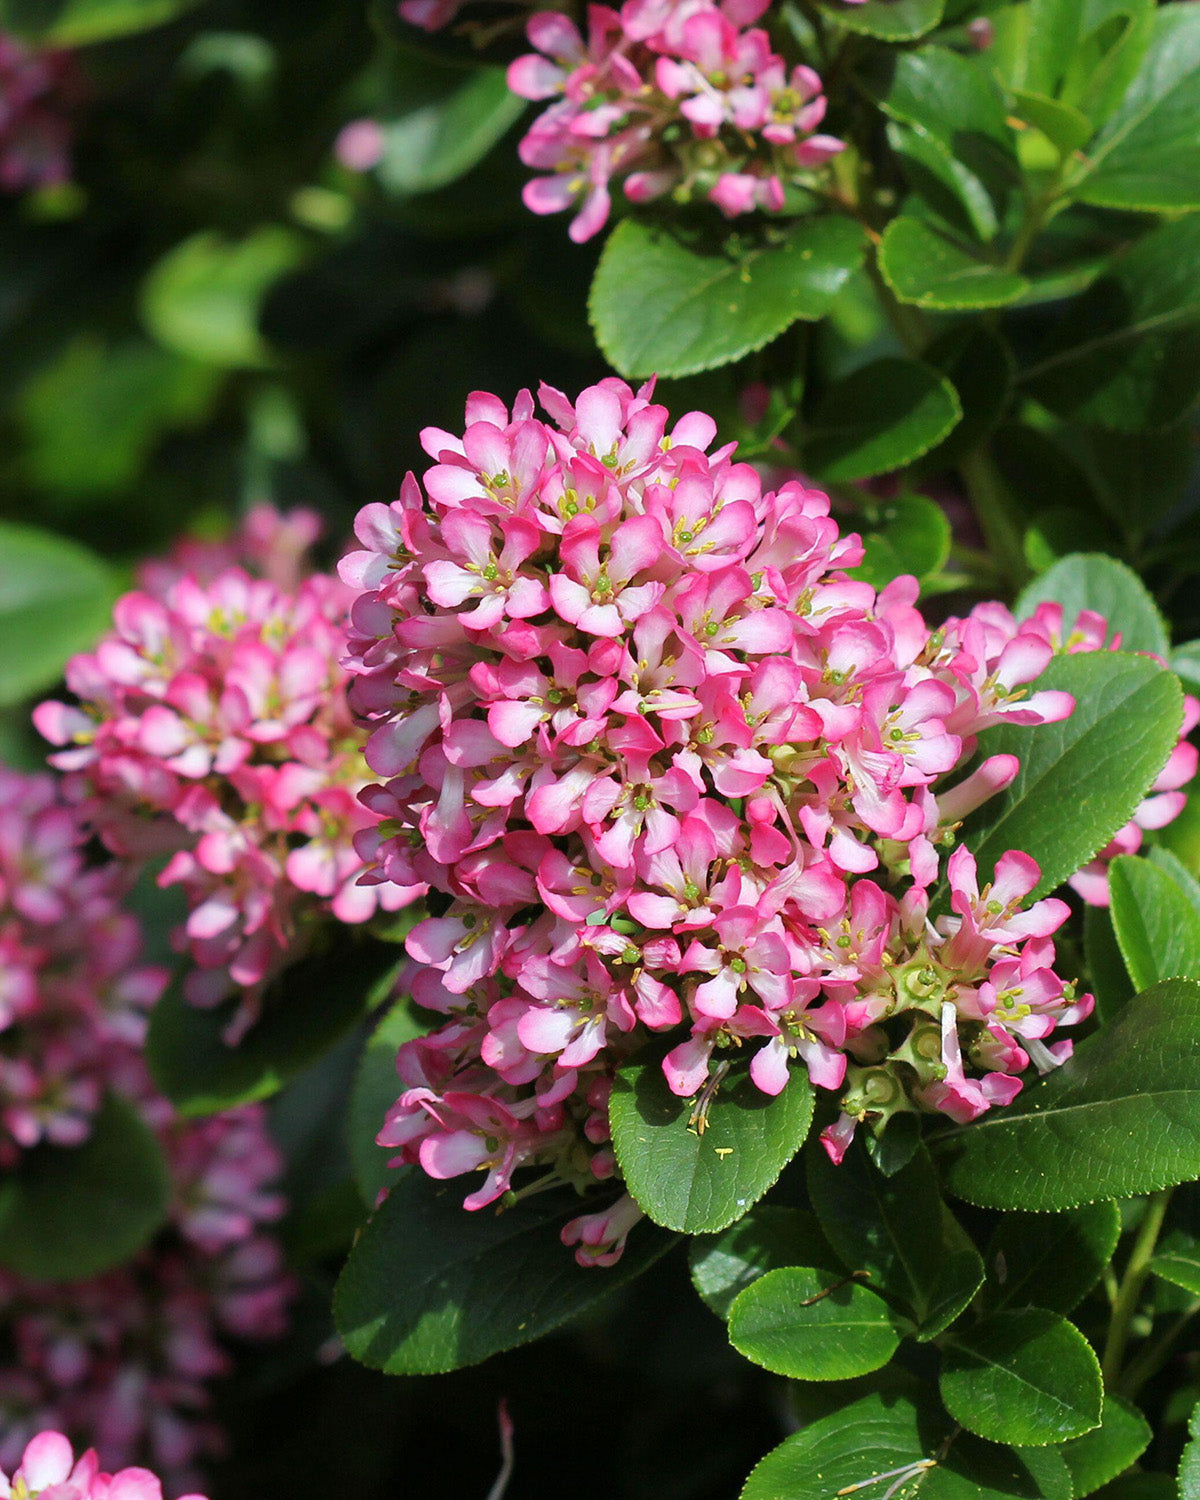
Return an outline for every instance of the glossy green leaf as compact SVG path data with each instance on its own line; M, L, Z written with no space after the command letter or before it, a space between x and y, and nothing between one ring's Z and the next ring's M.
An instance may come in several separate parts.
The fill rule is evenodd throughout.
M900 1343L891 1310L878 1294L840 1272L793 1266L769 1271L736 1296L729 1310L729 1339L735 1348L752 1361L774 1372L795 1379L819 1381L847 1379L866 1374L885 1365Z
M1089 1344L1074 1326L1056 1313L1033 1307L993 1314L969 1329L958 1332L945 1349L939 1387L948 1412L965 1427L990 1441L1033 1446L1063 1442L1099 1426L1104 1406L1099 1364Z
M1170 665L1188 686L1189 690L1200 688L1200 641L1191 641L1176 647L1170 655Z
M824 480L834 482L864 478L899 468L926 453L947 436L963 414L953 385L929 366L916 361L890 357L864 365L828 389L808 416L808 431L803 450L806 466Z
M1181 1459L1178 1477L1179 1500L1200 1500L1200 1404L1193 1411L1188 1424L1189 1442L1185 1445Z
M886 134L890 148L899 160L911 189L921 204L950 228L971 233L985 242L994 239L999 226L999 216L992 196L982 181L953 155L953 151L926 129L894 120L888 123Z
M802 219L791 231L772 226L763 242L740 249L738 241L726 250L689 245L665 229L627 218L609 236L592 286L589 309L597 339L608 360L625 376L680 376L719 367L767 344L797 320L823 318L847 278L861 263L866 245L861 231L847 218Z
M997 860L1008 850L1023 850L1038 861L1042 875L1032 899L1051 891L1095 855L1129 819L1173 750L1182 716L1182 694L1176 678L1148 658L1105 652L1056 657L1034 687L1067 691L1075 697L1075 710L1063 721L1035 726L998 726L979 737L983 754L1010 753L1021 759L1019 775L1005 792L991 799L967 824L966 840L978 859L981 880L989 878Z
M761 1093L745 1071L722 1084L710 1102L704 1132L688 1125L694 1106L671 1093L662 1071L663 1046L651 1045L617 1070L610 1106L613 1148L629 1191L652 1220L668 1228L691 1234L719 1231L736 1220L764 1194L805 1140L813 1112L812 1088L802 1069L794 1069L786 1087L774 1099Z
M888 225L879 247L879 268L899 301L938 311L968 310L1003 306L1021 296L1029 288L1026 278L980 259L920 219L900 215Z
M230 368L262 368L271 364L272 356L257 327L261 307L269 288L300 263L304 253L301 240L292 231L277 225L265 225L237 243L205 230L179 243L156 263L142 289L142 312L147 329L168 348L207 363Z
M1027 1086L1013 1103L943 1137L937 1147L948 1188L966 1200L988 1207L1056 1211L1094 1201L1136 1195L1200 1176L1200 984L1172 979L1134 998L1107 1026L1076 1044L1074 1058L1039 1082Z
M675 1242L652 1225L638 1224L618 1265L605 1271L580 1267L559 1239L565 1222L596 1207L573 1193L542 1194L508 1209L463 1210L463 1180L438 1183L416 1172L400 1178L359 1237L339 1280L334 1303L335 1321L351 1355L362 1363L390 1374L433 1374L464 1367L547 1334L645 1270Z
M355 1178L366 1202L373 1205L379 1192L394 1180L395 1174L387 1164L396 1151L376 1145L375 1138L383 1127L384 1117L403 1089L396 1070L396 1055L401 1045L426 1032L428 1025L417 1016L408 1000L400 1000L385 1015L368 1039L359 1062L350 1099L347 1123L348 1141Z
M693 1237L688 1248L692 1283L708 1307L721 1318L727 1318L734 1297L768 1271L794 1265L813 1266L832 1271L838 1267L837 1257L829 1246L814 1215L803 1210L770 1204L760 1204L718 1235Z
M1152 1271L1162 1279L1196 1296L1200 1296L1200 1240L1182 1229L1173 1229L1164 1237L1150 1263Z
M821 1150L811 1151L807 1158L810 1199L827 1239L850 1270L868 1273L868 1286L880 1291L912 1317L920 1340L936 1337L963 1312L983 1280L984 1267L980 1257L942 1201L933 1169L925 1151L918 1152L908 1166L889 1177L876 1169L864 1150L852 1150L838 1167Z
M261 1016L232 1047L224 1038L237 1012L237 996L207 1010L190 1005L177 984L173 984L152 1012L145 1054L156 1085L185 1116L201 1116L272 1096L292 1077L317 1059L391 992L401 962L392 946L348 935L328 950L303 959L288 968L267 990Z
M1200 388L1200 216L1189 216L1151 231L1113 261L1083 296L1071 302L1052 330L1038 357L1021 377L1032 396L1063 416L1127 432L1173 425L1192 407Z
M1042 132L1064 156L1081 148L1091 137L1094 132L1092 122L1080 111L1060 100L1030 91L1017 89L1013 90L1014 112L1018 118L1027 122Z
M1137 1407L1122 1397L1111 1393L1106 1396L1101 1426L1062 1445L1061 1452L1071 1473L1075 1500L1081 1500L1124 1472L1145 1451L1152 1437L1150 1425Z
M1103 615L1109 623L1110 636L1120 633L1122 651L1152 653L1166 657L1170 646L1166 626L1154 600L1138 576L1128 566L1114 558L1099 553L1076 553L1059 561L1023 590L1014 609L1018 619L1030 617L1040 603L1050 601L1062 605L1064 625L1072 625L1079 613L1087 609Z
M1118 856L1109 867L1111 912L1118 943L1134 986L1141 991L1162 980L1178 977L1200 980L1200 914L1170 873L1146 860L1132 856Z
M71 655L90 648L111 622L111 610L118 591L115 577L103 562L78 544L47 532L0 522L0 707L14 704L39 691L53 686Z
M1009 1213L1001 1217L984 1253L987 1278L980 1298L983 1310L992 1311L1032 1304L1066 1315L1072 1311L1099 1280L1116 1247L1121 1227L1120 1214L1114 1202L1099 1202L1053 1214Z
M1120 1477L1094 1493L1095 1500L1181 1500L1174 1481L1168 1474L1149 1471L1136 1471Z
M191 8L198 0L0 0L0 28L45 46L68 47L82 46L136 33L164 24Z
M864 560L852 571L852 576L863 579L880 589L897 576L910 574L922 581L938 573L948 560L951 541L950 523L945 511L931 499L917 493L905 493L883 504L878 526L863 529Z
M929 32L942 20L946 0L866 0L852 7L841 4L826 4L826 14L846 29L888 42L911 41Z
M1071 1480L1065 1463L1054 1449L1014 1449L991 1444L959 1430L931 1400L918 1405L906 1397L873 1394L805 1426L765 1456L750 1475L740 1500L825 1500L852 1492L867 1497L883 1496L898 1481L902 1487L895 1494L925 1500L1072 1500Z
M873 88L881 107L892 119L920 132L958 165L952 174L959 194L971 200L972 218L981 214L980 196L990 202L993 215L1003 204L1008 193L1018 180L1014 135L1008 123L1005 101L986 58L979 54L968 56L935 46L926 46L888 58L886 72Z
M1093 993L1096 1004L1096 1017L1102 1023L1111 1021L1122 1006L1136 993L1129 979L1112 924L1111 915L1107 908L1089 906L1084 910L1083 929L1087 987Z
M18 1167L8 1171L0 1182L0 1267L43 1280L76 1280L95 1276L126 1261L148 1243L166 1220L172 1185L161 1145L134 1105L116 1096L107 1099L95 1119L90 1136L82 1145L69 1147L41 1144L24 1153Z
M527 103L508 89L504 69L484 66L456 78L450 69L437 69L437 96L428 100L416 99L406 90L404 112L398 118L383 118L383 150L376 172L380 184L393 194L410 195L433 191L456 181L479 162L523 113ZM431 68L427 58L414 57L412 67L418 74Z
M1164 4L1155 16L1148 49L1120 104L1087 153L1087 160L1069 183L1070 191L1085 202L1109 208L1160 211L1200 208L1200 13L1190 4Z

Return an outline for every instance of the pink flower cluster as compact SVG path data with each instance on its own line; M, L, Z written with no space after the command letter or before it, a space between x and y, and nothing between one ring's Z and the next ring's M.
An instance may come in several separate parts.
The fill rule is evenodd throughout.
M816 132L827 108L819 77L808 66L789 67L773 50L767 31L753 24L767 11L769 0L626 0L619 10L596 4L589 5L586 38L566 15L540 11L528 22L528 37L537 52L515 60L508 73L511 90L531 100L553 100L520 142L521 161L542 173L524 188L525 205L540 215L574 208L570 237L580 243L597 233L609 218L611 181L621 179L627 198L640 204L671 193L678 199L706 196L728 216L784 207L786 185L825 163L844 143Z
M107 1083L137 1062L149 1010L166 984L166 971L141 963L141 935L135 918L120 909L129 882L116 863L89 864L85 848L89 835L76 809L63 800L56 779L47 774L25 775L0 767L0 1169L12 1166L22 1151L43 1141L70 1146L86 1140Z
M1039 875L1027 855L1008 853L983 888L965 848L943 857L963 816L1017 774L1013 756L993 757L964 777L979 731L1004 719L1032 725L1068 715L1068 694L1024 691L1054 652L1037 628L1001 628L986 609L931 632L914 606L916 581L901 578L880 593L845 573L862 555L857 538L840 536L825 496L793 481L770 493L698 411L676 421L642 389L609 378L572 401L543 386L544 420L524 391L511 412L493 395L471 396L463 435L426 428L424 490L410 474L396 503L366 506L341 574L358 593L351 615L351 704L371 728L366 760L385 782L363 794L382 821L357 840L372 879L414 898L428 891L432 913L408 937L411 993L447 1023L399 1052L402 1092L378 1139L437 1178L484 1171L465 1206L477 1209L509 1193L514 1171L534 1164L577 1186L615 1174L606 1107L614 1067L653 1032L677 1038L663 1065L671 1089L683 1098L711 1090L740 1053L761 1090L777 1095L795 1065L842 1098L842 1118L825 1139L838 1157L861 1119L880 1129L897 1110L935 1110L964 1121L1016 1095L1024 1069L1061 1063L1071 1043L1045 1039L1091 1009L1054 974L1051 935L1068 913L1056 899L1023 906ZM583 1262L610 1263L639 1212L628 1198L564 1231ZM944 874L952 910L929 922L930 892Z
M14 193L33 187L59 184L69 179L71 126L66 112L78 90L78 80L72 56L64 51L32 50L10 35L0 32L0 191Z
M286 519L256 512L236 544L247 566L223 565L220 549L204 548L146 572L144 589L124 595L115 608L113 630L92 653L73 658L65 676L80 705L40 704L34 719L45 737L66 749L52 757L110 849L128 860L170 854L158 882L182 887L190 910L181 940L197 966L185 980L185 992L196 1005L215 1005L236 987L243 994L236 1031L253 1022L267 983L305 945L307 930L324 911L346 923L360 923L399 900L393 893L360 886L352 836L375 821L356 796L367 776L344 695L347 593L335 578L315 573L300 578L302 552L312 533L306 513Z
M1181 814L1188 797L1183 789L1196 775L1200 756L1187 737L1200 721L1200 699L1187 695L1179 742L1133 817L1093 859L1072 877L1068 884L1090 905L1109 906L1108 866L1117 855L1137 853L1146 831L1164 828ZM1082 611L1068 629L1061 606L1050 601L1040 604L1031 616L1018 627L1023 633L1037 633L1058 655L1121 649L1121 633L1112 631L1108 621L1095 611ZM976 616L987 618L991 627L1013 637L1019 629L1010 612L997 602L978 606Z
M283 1212L283 1200L270 1186L283 1167L259 1106L200 1121L182 1121L147 1086L138 1101L165 1148L175 1187L168 1228L132 1262L86 1282L49 1284L0 1271L0 1461L12 1465L31 1434L50 1424L94 1443L110 1462L150 1462L178 1486L195 1485L195 1461L221 1452L223 1434L208 1414L211 1384L233 1366L226 1339L267 1341L283 1334L294 1288L277 1242L264 1228Z
M5 1500L75 1500L163 1500L162 1486L157 1476L143 1468L126 1468L114 1474L101 1472L96 1451L90 1448L76 1462L70 1441L58 1431L46 1430L33 1437L24 1448L19 1465L11 1477L0 1470L0 1496ZM202 1495L183 1495L180 1500L205 1500Z

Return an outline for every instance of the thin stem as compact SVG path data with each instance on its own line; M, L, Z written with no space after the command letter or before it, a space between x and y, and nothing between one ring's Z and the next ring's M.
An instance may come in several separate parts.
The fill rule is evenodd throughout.
M1147 1342L1121 1375L1117 1383L1118 1392L1130 1399L1136 1399L1143 1385L1159 1371L1170 1355L1176 1342L1191 1320L1200 1310L1200 1300L1196 1300L1177 1315L1158 1337Z
M1113 1388L1120 1376L1131 1327L1149 1271L1149 1267L1172 1195L1172 1189L1164 1189L1152 1195L1148 1201L1146 1213L1136 1238L1120 1285L1111 1320L1102 1363L1102 1371L1106 1387Z

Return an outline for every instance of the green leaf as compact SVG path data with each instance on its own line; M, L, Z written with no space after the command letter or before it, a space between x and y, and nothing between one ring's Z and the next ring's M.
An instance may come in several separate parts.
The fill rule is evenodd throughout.
M1200 641L1191 641L1176 647L1170 656L1170 664L1172 668L1190 688L1200 688Z
M1146 1449L1152 1437L1150 1425L1137 1407L1120 1396L1109 1393L1105 1399L1102 1424L1090 1432L1063 1445L1060 1451L1071 1473L1075 1500L1081 1500L1125 1471Z
M1164 1473L1136 1471L1122 1476L1094 1493L1096 1500L1180 1500L1174 1480Z
M1189 410L1200 391L1200 216L1189 216L1151 231L1113 261L1083 296L1070 302L1033 365L1020 377L1034 397L1060 415L1126 432L1171 426Z
M922 581L940 572L949 557L951 540L950 522L944 510L933 501L920 494L904 493L882 504L879 528L863 531L864 561L850 572L853 577L864 579L880 590L896 576L910 573Z
M74 496L103 496L127 489L136 482L157 442L167 430L189 427L208 415L220 381L220 372L182 357L141 337L110 345L86 335L69 342L59 357L41 368L20 392L18 414L25 443L20 465L35 485Z
M374 1138L382 1130L385 1115L403 1089L396 1072L396 1055L401 1045L425 1032L428 1026L415 1014L409 1001L403 998L389 1010L368 1039L360 1060L350 1099L347 1125L349 1148L356 1180L366 1202L373 1205L380 1190L395 1180L395 1172L386 1165L395 1152L377 1145Z
M454 88L448 86L451 81L463 78L462 72L443 68L434 69L437 95L427 100L405 93L405 111L399 118L383 118L383 152L376 172L381 185L394 194L409 195L433 191L456 181L479 162L522 114L527 102L509 90L503 68L482 67L469 72ZM412 65L418 74L430 71L429 59L415 56ZM419 93L430 93L428 86Z
M810 413L804 449L805 464L825 480L833 482L864 478L900 468L927 452L948 435L963 413L953 385L926 364L890 356L865 365L830 387Z
M722 1085L710 1104L703 1134L688 1126L693 1107L670 1092L661 1068L666 1046L654 1045L643 1049L618 1070L609 1107L613 1146L628 1190L650 1218L668 1228L691 1234L718 1231L736 1220L767 1191L805 1140L813 1112L812 1088L802 1069L793 1070L786 1088L774 1099L760 1092L745 1071Z
M906 178L918 201L950 227L971 233L988 242L998 233L999 217L991 195L979 178L954 156L952 151L926 129L892 120L886 130L889 146L900 160Z
M1099 1426L1103 1409L1103 1391L1099 1364L1089 1344L1074 1326L1056 1313L1033 1307L993 1314L951 1339L945 1350L939 1386L947 1411L968 1429L993 1441L1032 1446L1063 1442Z
M1162 1279L1189 1292L1194 1296L1200 1296L1200 1243L1192 1236L1181 1230L1174 1230L1162 1243L1150 1262L1151 1271Z
M293 1076L311 1064L390 993L401 963L393 947L340 930L339 941L323 953L313 954L290 966L269 988L263 1002L263 1013L235 1046L224 1039L238 1009L238 995L213 1008L199 1009L185 1001L178 983L172 985L152 1012L145 1055L156 1085L183 1115L195 1118L272 1096Z
M76 543L50 533L0 522L0 706L8 706L56 683L69 657L92 646L111 622L111 608L118 592L115 578L102 561Z
M1149 45L1141 65L1118 107L1093 144L1086 162L1068 185L1068 190L1083 201L1104 207L1159 212L1200 207L1200 15L1191 4L1162 5L1154 19Z
M1131 856L1117 856L1109 868L1112 919L1120 949L1135 987L1141 991L1162 980L1178 977L1200 980L1200 914L1170 873L1144 859Z
M927 1152L919 1151L909 1165L890 1177L882 1175L862 1149L851 1151L840 1166L834 1166L822 1150L811 1151L807 1158L810 1198L825 1236L849 1269L870 1274L869 1285L895 1302L913 1317L920 1341L936 1337L963 1312L983 1280L984 1268L980 1257L942 1201Z
M849 1379L879 1369L888 1362L900 1342L891 1311L879 1295L841 1273L794 1266L769 1271L736 1296L729 1310L729 1340L738 1351L762 1367L794 1379L819 1381Z
M1022 276L981 260L920 219L903 215L893 219L885 231L878 251L880 271L900 301L935 310L965 310L1004 306L1023 294L1030 283Z
M951 174L960 198L964 200L982 238L990 238L1009 191L1019 180L1013 132L1008 124L1005 102L986 58L981 54L968 57L934 45L886 58L887 74L873 85L881 108L893 119L916 130L958 165ZM937 163L926 159L926 169L937 173Z
M974 320L946 329L925 352L926 360L950 381L958 395L964 416L946 439L922 462L929 467L952 465L987 439L1001 420L1009 403L1015 371L1015 361L1007 342L980 320Z
M1092 122L1080 111L1062 101L1033 92L1017 89L1012 91L1016 116L1032 125L1050 140L1062 155L1069 155L1083 146L1094 133Z
M1062 605L1064 624L1071 626L1080 612L1088 609L1106 617L1111 635L1119 632L1123 652L1147 652L1166 657L1169 649L1168 631L1154 600L1138 576L1129 567L1112 557L1095 553L1077 553L1061 559L1022 591L1014 610L1019 620L1030 617L1041 602L1053 601Z
M1101 652L1056 657L1034 688L1064 690L1075 696L1075 709L1065 721L1035 726L999 726L980 735L981 754L1015 754L1021 762L1019 775L1005 792L991 799L967 824L966 841L978 859L981 880L989 879L998 859L1008 850L1023 850L1037 860L1043 874L1030 900L1053 890L1103 848L1132 815L1174 747L1182 717L1182 694L1176 678L1148 658Z
M388 1374L433 1374L463 1367L543 1336L641 1273L670 1248L674 1239L645 1224L636 1226L619 1264L603 1271L578 1266L559 1236L565 1222L590 1208L574 1193L543 1194L498 1213L494 1207L472 1212L462 1209L463 1182L437 1183L417 1171L400 1178L359 1237L337 1284L334 1306L335 1322L353 1358Z
M798 1264L834 1271L838 1263L814 1215L803 1210L775 1205L760 1204L718 1235L693 1237L689 1247L689 1261L692 1283L708 1307L721 1318L726 1319L734 1297L768 1271Z
M866 0L852 7L838 3L822 6L827 15L845 29L889 42L912 41L930 31L941 22L946 0Z
M1088 906L1084 912L1083 928L1087 983L1095 998L1097 1019L1102 1023L1112 1020L1119 1010L1134 994L1117 941L1108 908Z
M303 260L303 243L290 229L267 224L239 242L229 241L211 230L198 233L178 244L157 262L142 288L142 315L148 330L166 347L204 362L230 368L263 368L272 364L272 354L258 330L260 308L270 288Z
M1178 1478L1179 1500L1200 1500L1200 1404L1193 1410L1188 1426L1189 1442L1185 1445L1181 1459Z
M1051 1215L1023 1213L1004 1214L997 1225L983 1257L989 1274L980 1299L982 1309L988 1312L1031 1304L1068 1315L1097 1283L1115 1251L1121 1228L1120 1214L1114 1202L1098 1202Z
M17 1168L8 1172L0 1183L0 1265L19 1274L46 1280L74 1280L94 1277L129 1259L151 1240L166 1219L172 1187L167 1164L158 1141L135 1107L125 1100L111 1095L101 1107L87 1141L73 1148L42 1144L26 1152Z
M1071 1500L1070 1475L1060 1455L1052 1449L1015 1450L988 1443L958 1430L931 1400L918 1405L906 1397L875 1393L801 1428L766 1456L750 1474L740 1500L826 1500L851 1491L874 1500L899 1480L896 1496L924 1500Z
M170 21L193 6L197 0L0 0L0 28L43 46L77 47L143 31Z
M1077 1044L1073 1059L1021 1093L1013 1103L943 1137L937 1144L949 1190L984 1207L1055 1211L1102 1199L1127 1197L1200 1177L1200 984L1172 979L1136 997L1107 1026Z
M765 346L798 319L813 320L824 317L841 287L863 259L865 243L861 230L847 218L832 217L801 220L790 232L771 227L764 244L718 251L687 244L665 229L628 218L616 227L605 246L592 287L588 307L598 343L611 364L625 376L681 376L719 367Z

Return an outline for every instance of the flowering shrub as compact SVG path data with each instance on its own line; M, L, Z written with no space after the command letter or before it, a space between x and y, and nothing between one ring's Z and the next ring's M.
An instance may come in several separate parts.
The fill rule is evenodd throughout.
M1200 1500L1200 804L1196 803L1200 670L1200 7L1179 0L396 0L214 8L179 0L0 0L0 645L0 1496L54 1500L514 1494L663 1500Z

